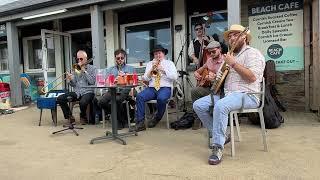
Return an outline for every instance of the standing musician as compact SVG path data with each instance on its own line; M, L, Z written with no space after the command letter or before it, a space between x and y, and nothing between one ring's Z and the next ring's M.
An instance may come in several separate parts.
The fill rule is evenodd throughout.
M188 50L188 55L192 61L194 63L198 65L198 67L200 67L205 63L205 59L203 62L203 58L205 58L205 54L203 54L203 50L209 43L209 42L214 39L210 36L205 35L205 30L202 24L201 23L197 23L194 28L195 32L196 38L191 41ZM201 48L202 46L202 50Z
M107 75L112 74L116 77L120 76L124 76L126 74L131 74L134 72L134 68L131 66L126 64L126 57L127 55L124 49L118 49L114 52L115 62L115 66L113 66L107 69ZM123 101L127 98L130 92L131 88L121 88L117 94L116 100L117 102L117 112L118 124L118 128L121 129L127 126L127 120L126 122L127 116L126 112L123 107L124 106L121 106ZM99 100L95 99L95 110L98 111L102 108L107 112L111 112L111 106L110 102L111 100L111 96L110 92L106 92Z
M96 67L92 65L88 64L87 55L86 51L80 50L77 53L77 60L78 64L81 68L81 72L77 73L75 71L72 73L67 72L66 76L67 82L74 90L74 92L68 92L64 94L57 97L57 103L60 105L63 112L64 116L65 119L69 119L69 115L71 115L70 119L70 123L74 123L75 122L75 118L73 117L69 107L67 97L70 96L72 97L72 102L77 101L79 101L80 109L80 123L84 125L87 121L86 112L87 106L92 103L93 97L94 99L94 94L93 89L87 88L83 88L83 86L94 85L95 83L95 75ZM90 118L91 121L94 118Z
M198 99L202 97L206 96L210 94L211 83L215 78L218 71L223 62L223 56L221 52L221 46L219 42L213 40L208 44L206 48L209 53L210 53L210 57L204 65L194 72L194 76L198 83L197 82L197 87L192 88L191 91L191 96L192 102L194 102ZM200 120L196 116L192 129L196 130L196 129L200 128Z
M229 52L225 55L224 60L230 67L229 73L225 80L224 88L225 96L221 100L219 95L214 95L214 105L213 118L209 113L209 105L211 104L211 100L210 96L206 96L197 100L193 104L193 108L204 125L212 132L213 138L213 145L212 154L208 159L208 163L211 165L216 165L220 163L222 159L224 146L226 139L225 135L228 122L228 115L230 111L237 110L241 108L256 108L259 106L261 97L245 94L248 92L259 92L261 89L261 85L265 64L265 59L258 49L255 49L246 44L251 40L251 36L249 32L244 30L246 29L242 26L236 24L231 26L229 30L224 33L224 38L234 50L233 52Z
M136 131L142 131L146 130L145 124L145 102L152 100L157 100L157 112L154 118L148 122L148 127L151 128L155 127L160 120L161 120L166 108L167 101L171 96L171 90L173 87L173 82L177 80L178 76L176 68L173 62L165 58L165 56L168 52L168 50L164 48L160 45L156 45L151 53L154 57L153 61L148 62L143 79L144 80L149 82L149 86L139 93L137 94L136 103L137 110L136 111Z

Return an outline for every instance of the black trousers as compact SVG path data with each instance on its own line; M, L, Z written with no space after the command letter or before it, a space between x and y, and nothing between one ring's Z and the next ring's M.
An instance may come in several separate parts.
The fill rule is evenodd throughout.
M80 109L80 118L82 118L86 119L86 110L88 105L91 104L92 104L94 97L94 93L88 93L83 95L78 98L77 99L77 94L74 92L68 92L64 94L57 97L57 104L59 104L63 112L64 118L67 119L69 118L69 115L72 115L72 111L71 113L70 110L68 103L67 97L70 96L72 97L72 102L79 101ZM89 118L94 120L95 119L91 117L87 117ZM92 112L92 111L93 110L89 111Z
M116 99L117 105L117 111L118 127L123 128L127 126L127 117L126 106L123 102L128 96L128 92L120 92L122 93L117 93ZM94 103L94 110L96 114L100 114L101 110L102 107L106 113L111 113L111 94L108 92L106 92L99 100L95 98Z

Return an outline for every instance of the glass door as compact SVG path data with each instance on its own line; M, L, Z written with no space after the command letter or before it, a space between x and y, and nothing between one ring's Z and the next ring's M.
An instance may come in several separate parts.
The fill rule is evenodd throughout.
M26 96L30 96L31 99L34 100L40 95L39 90L45 85L50 84L46 90L51 89L55 86L57 86L56 89L62 89L65 87L65 83L64 79L59 78L56 82L52 83L55 79L60 77L66 70L70 69L71 65L72 58L71 53L71 34L41 29L41 36L37 36L27 37L23 38L23 45L24 67L24 71L30 78L30 86L24 90Z
M65 88L65 82L63 74L70 69L72 63L71 44L71 34L54 31L42 29L41 32L42 54L42 67L44 82L44 86L50 85L45 89L47 90L56 87L55 89L61 89Z

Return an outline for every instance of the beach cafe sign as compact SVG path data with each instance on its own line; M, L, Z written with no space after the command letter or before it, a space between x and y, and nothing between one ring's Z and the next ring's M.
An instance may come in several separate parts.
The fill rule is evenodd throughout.
M252 41L250 45L260 50L265 57L266 61L271 60L275 61L277 71L298 70L304 70L304 57L303 34L303 0L284 0L280 1L276 0L272 0L267 3L263 3L263 0L253 5L249 5L249 26L252 36Z
M6 28L5 24L0 24L0 37L5 36L6 36Z

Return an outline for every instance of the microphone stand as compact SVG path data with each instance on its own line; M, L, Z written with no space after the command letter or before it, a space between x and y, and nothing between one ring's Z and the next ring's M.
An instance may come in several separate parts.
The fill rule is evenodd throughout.
M186 76L187 81L191 87L193 87L192 83L188 77L189 76L188 72L184 71L183 68L183 57L184 47L185 47L187 43L187 39L189 38L187 38L186 39L183 44L179 53L179 55L176 62L175 61L175 66L177 66L177 62L178 63L180 59L181 61L180 67L181 69L177 72L181 75L178 76L181 78L182 89L183 95L183 112L187 112L186 103L185 93L184 80L184 76ZM181 38L181 33L180 35L180 40ZM187 33L187 37L188 37L189 36Z

